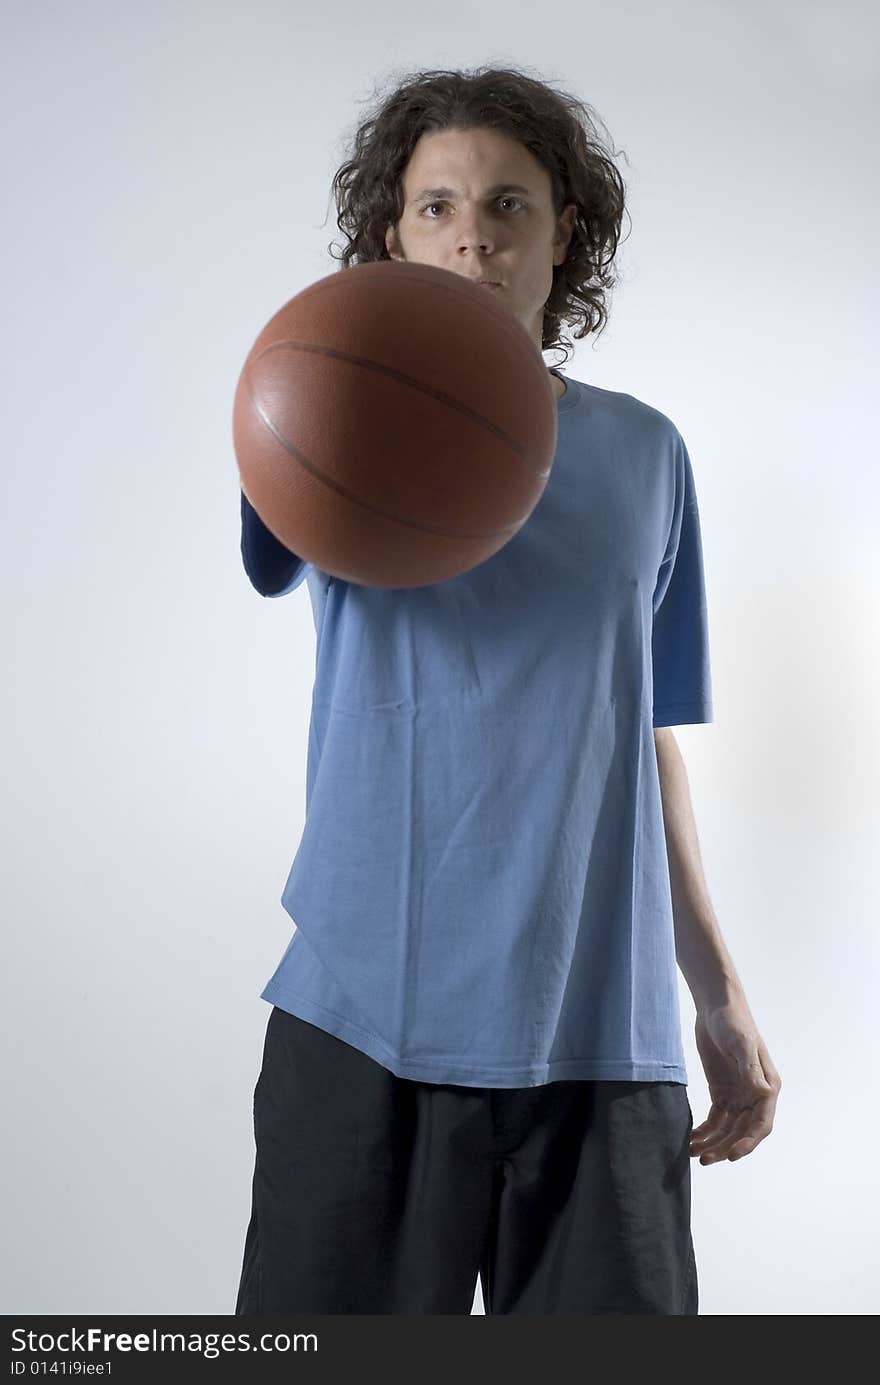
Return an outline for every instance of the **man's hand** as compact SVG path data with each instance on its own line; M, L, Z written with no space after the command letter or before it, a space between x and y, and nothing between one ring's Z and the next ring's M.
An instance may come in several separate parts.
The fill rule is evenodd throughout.
M755 1024L744 996L737 996L725 1004L698 1010L695 1027L697 1048L707 1078L712 1104L708 1118L691 1132L690 1156L700 1155L701 1165L726 1159L733 1161L751 1152L772 1130L781 1080Z

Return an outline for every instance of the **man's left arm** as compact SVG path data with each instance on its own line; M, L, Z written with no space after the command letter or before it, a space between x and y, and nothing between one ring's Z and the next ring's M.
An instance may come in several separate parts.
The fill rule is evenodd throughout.
M676 958L696 1005L696 1044L708 1082L712 1105L708 1119L692 1131L690 1152L706 1164L727 1158L733 1161L748 1153L771 1132L781 1080L751 1014L739 976L720 931L704 875L685 765L671 728L654 728L672 900Z

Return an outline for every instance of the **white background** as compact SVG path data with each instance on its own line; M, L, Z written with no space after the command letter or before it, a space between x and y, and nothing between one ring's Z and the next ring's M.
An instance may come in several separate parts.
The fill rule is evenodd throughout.
M619 150L632 221L606 333L579 344L566 374L639 397L670 416L688 445L700 498L716 722L679 729L714 907L783 1085L774 1133L742 1162L691 1167L701 1314L876 1314L877 981L878 599L876 388L878 19L871 3L619 3L561 0L550 9L499 0L449 11L402 3L6 4L2 71L3 230L4 630L4 1078L4 1314L228 1314L234 1307L252 1187L252 1101L269 1007L258 996L293 932L279 897L302 830L314 632L306 586L280 601L261 599L242 571L231 405L242 361L264 322L301 288L336 269L326 247L340 241L329 185L376 85L414 68L515 65L571 91L597 109ZM693 1003L682 979L682 1010L695 1125L709 1109L692 1035Z

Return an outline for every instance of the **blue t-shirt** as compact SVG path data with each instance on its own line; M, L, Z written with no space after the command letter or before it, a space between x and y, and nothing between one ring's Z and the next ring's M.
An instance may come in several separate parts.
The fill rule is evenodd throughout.
M331 577L295 556L271 534L242 493L242 558L252 584L265 596L281 596L307 581L318 642L308 745L305 826L280 900L297 927L261 998L341 1038L403 1078L469 1086L530 1087L561 1079L688 1081L682 1044L669 876L653 727L713 721L701 532L690 458L670 418L634 397L561 376L557 448L544 494L524 525L498 553L456 578L417 588L375 588Z

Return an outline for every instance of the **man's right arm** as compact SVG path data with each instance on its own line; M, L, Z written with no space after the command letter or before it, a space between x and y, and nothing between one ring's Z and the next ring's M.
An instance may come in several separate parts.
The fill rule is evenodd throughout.
M241 495L241 553L244 568L254 588L263 596L277 597L296 589L305 578L309 564L282 544L264 523L242 490Z

